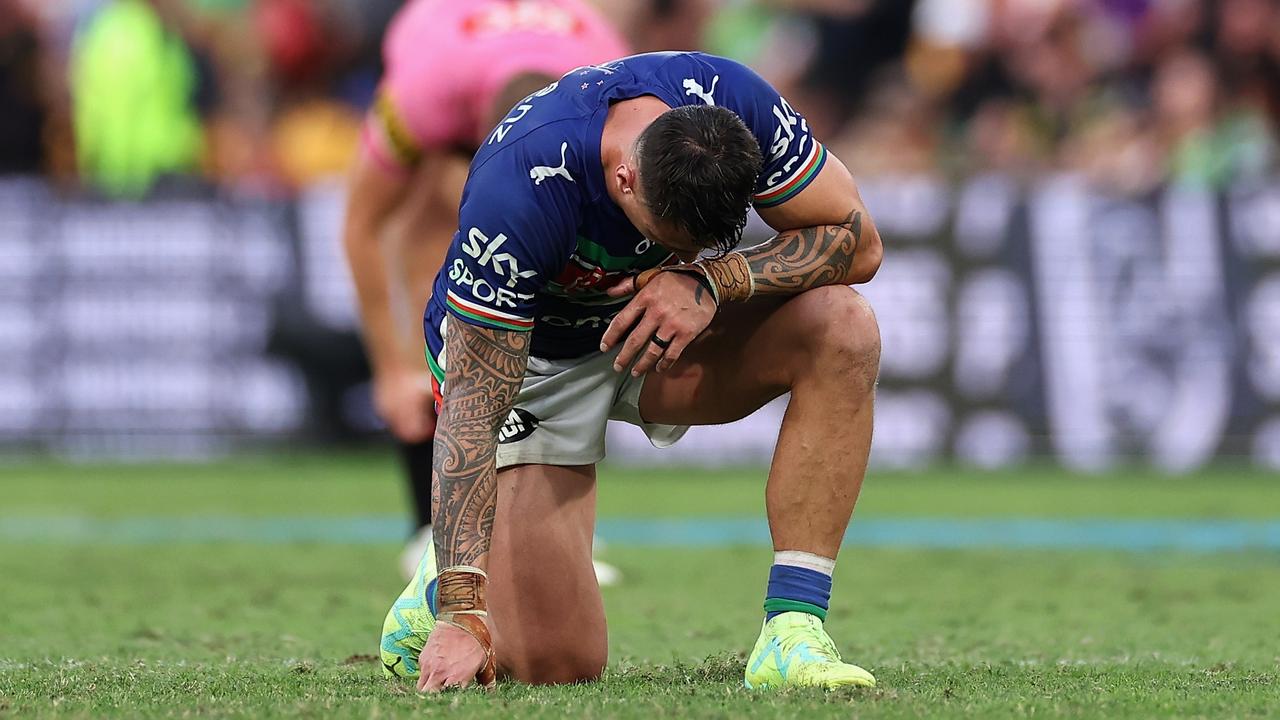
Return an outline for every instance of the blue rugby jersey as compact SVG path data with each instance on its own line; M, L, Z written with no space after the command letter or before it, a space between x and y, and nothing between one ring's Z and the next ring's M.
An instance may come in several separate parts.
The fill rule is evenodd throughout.
M601 134L610 103L646 95L656 96L671 107L702 103L725 107L737 113L758 140L764 160L754 199L756 207L773 207L791 198L811 182L826 161L826 150L812 136L806 122L767 82L741 63L702 53L667 52L636 55L600 65L578 68L517 104L489 135L472 162L459 211L459 225L424 316L428 360L437 379L442 380L444 323L460 322L532 333L531 355L549 359L573 358L596 352L604 329L628 300L609 298L603 291L626 275L663 264L671 253L645 238L608 196L600 156Z

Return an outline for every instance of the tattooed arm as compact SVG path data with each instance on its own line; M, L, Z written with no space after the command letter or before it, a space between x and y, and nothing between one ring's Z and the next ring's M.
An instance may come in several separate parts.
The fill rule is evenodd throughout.
M831 155L818 177L804 191L782 205L759 211L763 220L782 232L763 244L741 251L750 278L739 272L736 282L754 285L754 294L790 295L823 285L861 283L872 279L881 264L882 248L880 237L848 170L835 156Z
M635 376L653 369L663 373L680 358L682 351L707 327L721 302L744 300L755 295L792 295L823 285L851 284L869 281L879 268L882 252L880 239L847 168L831 155L815 180L799 194L781 205L759 211L762 218L782 232L759 246L688 265L651 269L610 288L609 295L619 297L635 293L637 297L612 320L602 339L602 352L627 339L614 362L616 372L631 367ZM704 298L704 284L690 280L686 268L699 267L708 283L710 298Z
M742 301L757 295L791 295L825 285L846 285L870 281L881 264L882 247L879 235L860 198L854 181L842 163L832 155L817 178L797 196L781 205L760 210L761 217L781 232L768 241L751 248L696 262L714 287L717 302Z
M434 456L434 540L439 571L436 603L437 625L420 654L419 690L435 691L452 686L464 687L473 680L490 687L496 679L495 656L487 623L486 574L497 497L496 454L498 433L520 389L528 358L530 333L475 326L456 320L447 325L445 341L447 359L441 411L437 422Z
M748 286L751 295L788 295L824 285L860 283L871 279L879 265L878 241L876 255L871 258L864 240L862 210L853 210L840 222L781 232L769 241L741 252L743 260L735 265L739 268L745 267L745 272L719 274L731 296L735 291L734 283Z
M516 399L526 367L531 333L478 327L457 320L448 324L445 342L447 363L441 412L437 424L434 455L434 536L439 567L466 566L484 568L488 554L496 497L496 453L498 433Z
M434 457L434 538L439 571L436 594L436 625L420 655L418 690L437 691L447 687L464 687L473 681L490 687L496 680L496 662L487 621L486 574L497 497L496 454L498 432L518 393L528 359L530 333L474 326L456 319L448 324L445 340L447 360L441 413L437 423Z

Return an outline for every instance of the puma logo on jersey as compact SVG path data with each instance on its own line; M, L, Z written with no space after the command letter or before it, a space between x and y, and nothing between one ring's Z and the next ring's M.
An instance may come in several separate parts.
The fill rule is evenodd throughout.
M564 141L560 148L561 162L559 166L536 166L530 169L529 177L535 181L535 186L539 185L545 180L557 176L562 177L571 182L575 182L566 168L566 154L568 143Z
M683 86L686 90L685 94L697 96L703 100L708 106L716 106L713 96L719 77L719 75L714 76L709 90L705 90L699 82L694 78L685 78L683 81Z
M476 227L469 230L466 240L462 244L462 250L469 256L475 259L481 267L491 266L498 275L507 277L506 287L515 287L519 279L538 275L536 270L520 270L518 260L507 252L497 252L508 239L506 235L501 233L491 239Z

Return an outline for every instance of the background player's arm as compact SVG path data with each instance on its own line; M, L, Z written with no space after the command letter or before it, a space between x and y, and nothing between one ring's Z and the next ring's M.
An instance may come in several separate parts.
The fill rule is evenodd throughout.
M759 210L760 217L780 232L775 237L757 246L741 251L751 272L755 294L789 295L823 285L863 283L871 279L879 268L883 251L880 237L848 170L836 157L830 156L819 174L807 188L783 204Z
M352 172L343 235L343 242L356 290L366 347L375 373L393 370L403 362L397 345L395 325L389 299L390 285L382 243L386 220L405 197L410 177L407 173L391 173L379 166L379 161L362 151Z
M350 190L343 233L343 242L357 296L364 342L373 372L375 405L379 414L397 437L406 442L417 442L428 438L431 432L430 393L423 385L422 370L408 364L391 301L391 283L384 241L387 235L387 220L405 199L412 175L407 172L390 172L368 151L359 153L350 181Z

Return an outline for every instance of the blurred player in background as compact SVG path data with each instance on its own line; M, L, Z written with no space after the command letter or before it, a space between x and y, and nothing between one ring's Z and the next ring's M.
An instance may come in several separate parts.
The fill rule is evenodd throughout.
M430 538L432 454L435 421L430 376L423 356L421 319L436 275L457 225L457 211L471 158L493 126L522 98L554 81L569 69L625 55L624 42L596 11L581 0L413 0L398 13L384 40L385 75L363 131L361 149L351 181L343 240L358 295L365 345L372 369L375 408L398 442L416 511L417 533L402 555L403 572L411 577ZM601 582L616 581L616 570L599 563Z

